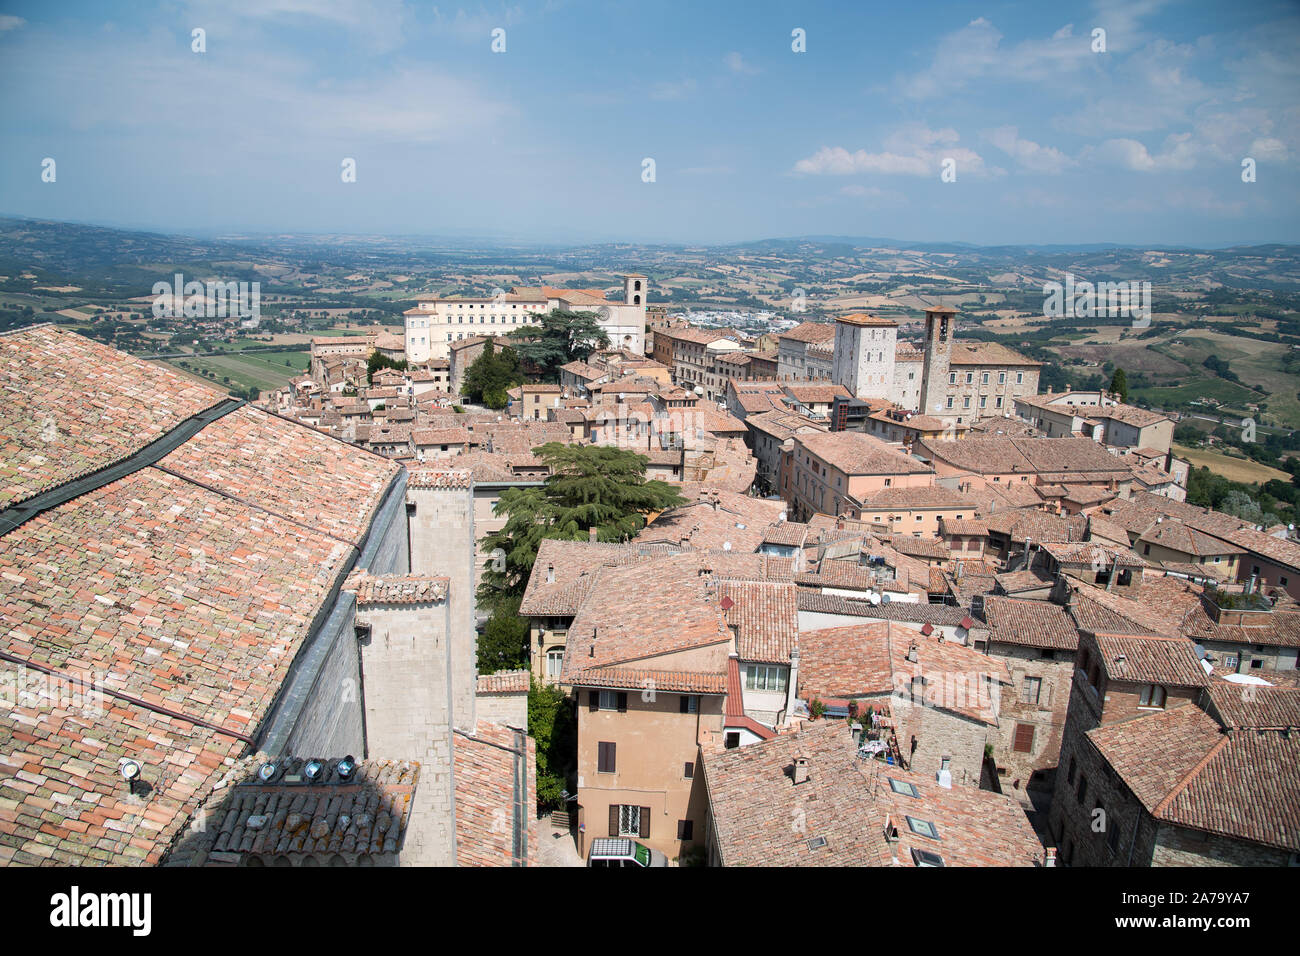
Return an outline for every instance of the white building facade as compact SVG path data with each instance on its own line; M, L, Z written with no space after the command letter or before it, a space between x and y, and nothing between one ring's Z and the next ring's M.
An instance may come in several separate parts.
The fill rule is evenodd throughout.
M499 336L519 327L535 324L539 316L555 309L594 312L612 347L626 349L639 355L644 353L647 283L645 275L631 274L623 277L624 289L623 300L609 299L602 290L541 287L518 287L486 297L455 297L423 299L404 315L406 358L412 365L447 358L451 343L475 336Z

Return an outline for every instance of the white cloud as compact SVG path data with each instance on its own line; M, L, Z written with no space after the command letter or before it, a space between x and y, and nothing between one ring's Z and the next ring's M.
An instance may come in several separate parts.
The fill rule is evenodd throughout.
M1074 36L1073 25L1066 25L1046 39L1033 39L1003 47L1004 35L988 20L981 17L939 40L931 65L910 77L899 78L904 96L917 99L931 98L952 93L976 79L1012 80L1024 82L1059 82L1062 74L1070 74L1084 67L1098 67L1089 35Z
M0 15L0 33L19 28L26 24L26 21L20 17L9 15Z
M1199 149L1193 141L1191 133L1172 134L1165 139L1162 150L1153 155L1142 142L1127 138L1108 139L1097 146L1085 149L1083 155L1085 162L1111 166L1138 172L1164 172L1190 169L1197 165Z
M843 147L822 147L813 154L796 162L793 172L806 175L846 175L865 174L925 176L939 177L944 159L955 160L958 174L1000 175L1003 170L986 167L983 158L972 150L958 145L960 135L951 128L933 130L920 124L911 124L891 134L884 140L882 152L870 152L862 148L852 152Z
M1054 147L1046 146L1019 137L1017 128L1013 126L1005 126L984 131L983 136L996 147L1015 159L1020 166L1032 172L1055 174L1062 172L1065 168L1075 165L1075 161Z

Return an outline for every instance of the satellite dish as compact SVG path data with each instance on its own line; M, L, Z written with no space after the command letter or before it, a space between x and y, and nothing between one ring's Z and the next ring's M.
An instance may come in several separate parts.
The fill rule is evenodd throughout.
M881 595L873 591L868 593L868 599L873 606L879 605L881 602Z
M729 552L732 548L731 541L726 541L723 545L723 550Z

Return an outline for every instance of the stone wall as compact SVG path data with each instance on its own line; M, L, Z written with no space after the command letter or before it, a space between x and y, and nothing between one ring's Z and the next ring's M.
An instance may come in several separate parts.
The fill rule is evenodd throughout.
M413 605L369 605L359 610L358 623L370 627L360 642L367 738L370 759L415 759L421 764L420 777L402 855L402 864L443 866L455 864L454 789L450 707L452 693L451 604L445 599Z
M413 574L447 577L450 583L449 616L451 688L455 726L472 732L475 724L477 634L475 628L475 577L476 533L472 491L466 481L462 487L424 487L418 479L406 489L411 547L411 569Z

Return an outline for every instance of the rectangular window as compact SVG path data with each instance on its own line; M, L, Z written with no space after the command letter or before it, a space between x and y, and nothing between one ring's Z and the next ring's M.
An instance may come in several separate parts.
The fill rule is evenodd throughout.
M1021 694L1021 703L1038 704L1041 691L1041 678L1035 677L1026 677L1022 683Z
M564 652L562 649L554 649L547 652L547 676L551 678L558 678L561 672L563 662Z
M895 793L908 796L919 799L919 793L913 784L891 778L887 778L891 788Z
M608 690L601 690L599 693L599 710L618 710L618 696L617 692Z
M643 835L642 831L643 817L642 812L643 808L631 805L619 805L618 810L618 836L625 837L637 837ZM648 819L643 822L648 823Z
M904 816L912 832L933 839L939 839L937 828L932 822L909 816Z
M1140 695L1139 705L1143 707L1160 708L1164 708L1166 695L1165 690L1161 685L1144 685Z
M616 773L616 743L612 742L598 742L598 772L603 773Z
M779 666L753 665L746 665L746 689L760 691L785 692L787 679L787 669Z
M1023 372L1016 372L1016 384L1023 384Z
M693 774L694 766L693 762L684 762L684 773L683 775L684 779L693 779Z
M678 839L682 841L688 841L693 839L693 820L678 820Z
M686 714L695 714L699 712L699 697L695 695L680 695L679 700L679 712Z

